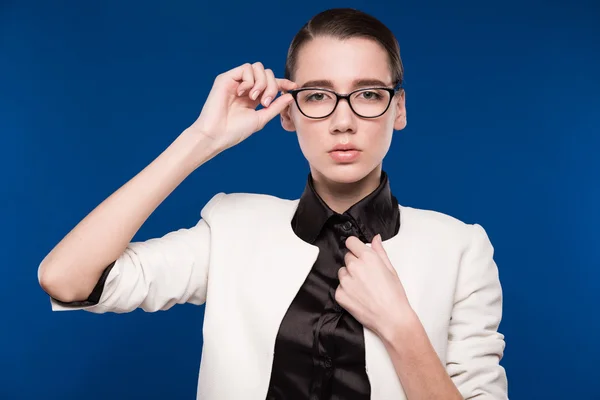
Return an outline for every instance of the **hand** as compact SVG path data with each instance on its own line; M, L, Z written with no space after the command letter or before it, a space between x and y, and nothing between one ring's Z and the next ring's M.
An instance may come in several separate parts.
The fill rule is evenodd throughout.
M248 63L237 67L221 74L216 78L199 117L189 129L209 139L212 147L221 151L240 143L252 134L260 130L272 119L282 111L293 101L291 94L285 94L275 99L279 91L284 91L296 88L296 84L288 80L275 78L272 70L264 68L263 64L257 62L252 65ZM264 109L256 110L259 104L263 105Z
M383 247L380 234L374 238L370 248L356 237L349 237L346 241L346 246L349 250L345 257L345 266L339 269L338 274L340 283L335 294L336 301L366 327L370 329L380 336L386 335L402 325L402 320L413 315L402 284Z

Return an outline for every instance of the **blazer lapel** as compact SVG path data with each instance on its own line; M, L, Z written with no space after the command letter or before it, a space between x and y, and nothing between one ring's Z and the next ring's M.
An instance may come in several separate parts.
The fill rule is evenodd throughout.
M366 367L371 385L371 400L378 400L397 399L399 400L406 399L404 392L388 352L380 338L371 330L364 328ZM401 223L401 228L397 235L383 242L383 246L392 264L396 270L401 280L405 277L407 281L410 281L409 271L406 267L407 261L406 240Z
M269 347L273 348L280 325L289 307L308 275L317 258L319 251L317 247L303 241L294 233L291 223L298 201L290 200L282 212L281 218L270 218L265 223L261 249L256 249L249 254L248 265L252 265L252 271L244 275L244 282L240 282L239 287L241 291L252 290L251 295L243 294L240 298L246 302L242 306L253 319L253 323L265 340Z

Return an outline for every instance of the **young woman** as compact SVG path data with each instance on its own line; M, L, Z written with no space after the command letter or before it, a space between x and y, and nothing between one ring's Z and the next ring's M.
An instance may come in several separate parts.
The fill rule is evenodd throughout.
M218 76L197 120L148 166L93 210L45 258L38 269L41 286L52 298L53 310L82 309L98 313L165 310L177 303L206 304L203 348L198 387L198 399L477 399L503 399L507 397L506 375L499 363L504 349L503 334L497 333L502 311L502 294L492 248L484 229L439 213L400 206L391 192L389 179L381 167L395 131L406 127L405 93L402 88L403 70L396 38L379 20L356 10L336 9L317 14L293 39L287 58L285 79L278 78L259 62L239 66ZM251 136L279 114L284 130L296 132L303 153L311 168L302 198L290 201L260 194L216 194L202 210L199 222L191 228L175 230L160 238L130 243L143 222L189 174L213 157Z

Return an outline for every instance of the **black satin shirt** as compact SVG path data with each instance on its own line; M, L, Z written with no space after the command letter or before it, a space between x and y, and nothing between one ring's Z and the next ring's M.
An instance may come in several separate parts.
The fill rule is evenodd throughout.
M313 267L289 308L282 322L276 339L273 365L267 400L361 400L370 398L370 385L365 366L365 354L363 326L337 303L334 296L339 283L337 272L344 264L344 256L347 251L344 242L347 237L356 236L367 244L379 233L385 241L398 233L400 223L398 202L391 193L387 174L383 172L379 188L342 214L338 214L329 208L315 191L310 175L292 222L292 226L297 236L319 248L319 255Z

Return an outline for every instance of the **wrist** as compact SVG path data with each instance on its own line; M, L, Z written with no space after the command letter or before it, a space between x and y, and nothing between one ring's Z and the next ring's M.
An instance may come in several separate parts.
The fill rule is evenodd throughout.
M184 163L187 165L191 172L217 155L224 150L210 136L191 128L188 128L182 132L172 145L174 147L181 151L184 159Z
M405 345L410 345L411 339L423 329L422 325L418 317L412 308L409 306L398 312L394 318L387 318L382 322L378 328L377 333L386 346L391 346L395 347Z

